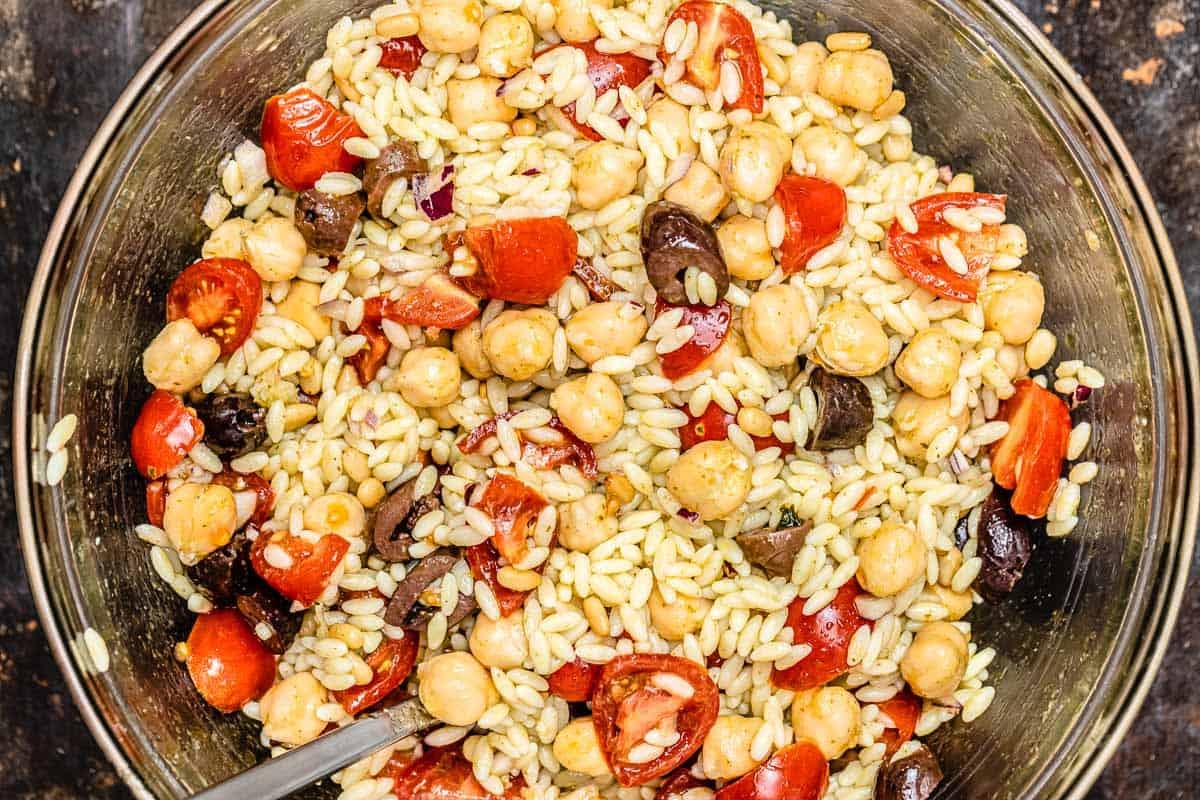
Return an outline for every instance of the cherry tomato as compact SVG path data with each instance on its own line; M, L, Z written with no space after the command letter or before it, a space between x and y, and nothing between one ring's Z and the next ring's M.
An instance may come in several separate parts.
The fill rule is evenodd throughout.
M889 254L897 266L916 283L942 298L974 303L980 285L994 255L999 229L998 225L984 225L978 233L965 233L944 221L944 213L948 208L967 209L985 207L1004 211L1007 197L1003 195L964 192L937 194L918 200L910 205L918 225L917 233L908 233L896 220L889 229L887 245ZM966 274L956 273L941 256L939 242L943 237L953 240L966 259L968 268Z
M550 692L570 702L586 702L592 699L600 678L602 666L577 659L566 663L547 677Z
M642 653L618 656L604 666L592 703L594 723L601 750L612 772L622 786L638 786L669 772L681 764L699 749L716 719L720 706L718 689L704 668L692 661L676 656ZM630 749L643 739L646 733L671 716L675 716L680 739L652 762L636 763L626 760ZM684 692L676 693L673 689L681 683L686 685Z
M656 791L654 800L682 800L683 795L691 789L707 786L706 782L692 775L691 771L686 767L680 767L663 781Z
M831 603L813 615L803 614L804 598L796 598L789 607L787 625L794 633L793 643L810 645L813 649L811 653L794 666L773 672L772 680L775 685L785 689L802 690L820 687L848 670L847 656L851 639L860 626L869 622L858 613L855 599L864 592L854 578L840 587Z
M529 592L523 592L510 589L499 583L498 574L501 564L501 557L493 544L490 540L477 545L466 547L464 553L465 560L471 568L474 579L484 581L492 591L496 598L502 616L506 616L522 608Z
M704 413L695 418L686 407L682 409L688 417L688 422L679 429L682 450L686 450L703 441L719 441L727 438L728 427L736 422L736 416L727 412L714 402L710 402ZM750 436L757 451L772 447L779 447L782 454L792 454L795 449L794 443L781 441L773 435L768 436ZM785 412L772 417L776 420L786 421L789 415Z
M353 172L362 160L345 151L343 145L348 138L362 137L363 133L352 117L339 111L330 103L308 88L301 87L270 98L265 105L261 126L262 145L266 155L268 172L274 179L288 188L298 192L312 188L320 177L329 172Z
M164 477L147 483L145 493L148 523L161 528L164 520L166 503L166 481Z
M681 325L691 325L695 332L688 342L674 351L660 356L660 362L663 375L673 380L691 373L700 368L705 359L717 350L726 338L730 323L730 305L722 299L715 307L701 304L685 305ZM660 314L674 306L659 299L656 304L656 313Z
M465 242L478 263L478 273L459 282L474 295L531 305L544 305L571 272L576 261L578 241L575 232L562 217L542 217L498 221L490 225L468 227L465 233Z
M749 20L730 5L706 0L689 0L678 7L668 20L668 26L677 19L697 23L699 34L694 52L685 62L687 76L698 86L708 91L718 88L721 81L721 68L724 63L731 63L736 68L741 80L741 91L733 102L725 101L730 108L745 108L756 114L762 112L764 93L762 68L758 54L755 34ZM669 60L670 55L660 48L659 57L664 64Z
M420 758L413 759L411 751L401 751L392 756L379 777L393 777L394 783L392 794L404 800L496 800L495 796L488 793L474 777L472 764L462 755L460 745L452 745L447 747L427 749ZM511 781L509 786L499 800L521 800L524 781L518 777Z
M218 609L205 614L198 615L187 641L188 655L186 663L189 674L201 696L213 707L225 713L237 712L245 703L257 699L271 687L275 676L276 659L235 609Z
M372 669L373 677L367 684L332 693L334 698L348 714L355 715L375 705L404 683L411 673L415 664L419 647L419 632L407 631L402 639L396 640L385 637L379 646L366 659L366 663Z
M335 534L325 534L314 544L283 530L270 534L264 533L256 539L251 550L251 562L254 569L269 585L284 596L305 606L311 605L326 588L332 575L349 549L349 541ZM272 565L267 561L264 551L269 544L280 547L292 561L286 568Z
M781 267L786 275L802 270L813 255L836 240L845 224L847 207L844 190L835 183L816 177L788 174L781 181L775 191L775 199L783 210L785 218L785 234L781 249Z
M204 426L193 410L185 406L179 398L164 390L157 390L152 393L143 406L133 427L130 438L131 455L140 473L146 478L153 479L163 476L182 461L185 455L204 437Z
M250 265L239 259L211 258L198 261L190 265L176 278L167 295L167 317L169 321L185 318L189 319L199 331L217 340L221 347L221 355L227 356L239 348L251 334L263 302L262 281Z
M522 440L522 457L525 462L538 469L550 469L569 463L577 467L588 478L595 479L598 473L594 449L575 435L556 417L552 417L547 426L557 431L561 438L557 441L533 442ZM511 411L483 422L458 442L459 450L465 454L477 452L485 440L495 435L498 422L515 416L517 412Z
M270 483L257 474L241 474L226 468L220 473L214 476L212 483L225 486L234 492L253 491L256 495L256 503L254 511L248 522L256 526L261 526L271 519L275 501L275 494Z
M374 379L379 369L385 362L391 345L382 329L383 314L389 301L382 297L373 297L365 300L363 318L356 332L365 336L367 345L348 358L347 362L355 369L360 381L364 386Z
M902 745L913 737L922 709L922 701L905 688L891 699L878 704L880 710L891 720L895 727L885 728L880 739L886 745L885 761Z
M538 493L520 481L500 472L489 482L481 496L473 505L491 518L495 531L491 539L500 555L512 564L521 560L527 553L526 537L531 533L541 510L547 506L546 500Z
M442 273L435 273L420 286L410 291L398 300L387 301L382 310L383 317L401 324L452 330L462 329L479 315L478 299L452 281L449 276Z
M1015 513L1035 518L1044 516L1054 495L1064 463L1071 426L1070 414L1066 404L1059 396L1028 379L1016 382L1014 394L1002 403L999 418L1009 422L1009 431L992 447L991 462L996 484L1013 491L1009 505Z
M777 751L765 762L747 774L717 791L715 800L821 800L829 781L828 764L818 747L806 739L797 743L786 746Z
M390 71L396 75L402 75L407 79L411 79L413 75L420 66L422 58L427 51L417 35L393 38L381 43L382 55L379 66Z
M624 86L635 88L649 76L652 62L629 53L603 53L596 49L594 41L567 45L583 51L587 60L587 75L595 90L596 97L600 98L606 92ZM583 137L598 142L604 138L576 115L576 104L573 102L561 108L567 119ZM629 118L619 103L612 116L625 128Z

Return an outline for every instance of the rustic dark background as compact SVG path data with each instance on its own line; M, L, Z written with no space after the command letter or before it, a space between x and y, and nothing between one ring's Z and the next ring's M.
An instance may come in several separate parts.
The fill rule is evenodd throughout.
M193 0L0 0L0 308L7 309L0 325L0 798L125 798L129 795L81 723L43 638L28 591L16 539L9 452L10 394L20 310L46 229L75 164L102 117L137 67L194 5ZM1073 63L1114 119L1138 161L1170 233L1192 298L1200 298L1200 0L1017 0ZM1137 723L1088 800L1195 797L1200 779L1200 698L1192 678L1200 664L1194 641L1200 633L1200 600L1194 592L1187 597L1170 654Z

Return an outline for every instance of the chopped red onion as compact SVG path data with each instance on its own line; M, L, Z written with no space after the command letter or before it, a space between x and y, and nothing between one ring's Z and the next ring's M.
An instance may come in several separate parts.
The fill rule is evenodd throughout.
M541 171L535 168L530 168L520 173L524 176L532 176L540 174Z
M369 429L374 430L378 426L380 419L373 409L368 409L365 414L363 420L364 423Z
M452 165L445 165L437 177L432 173L415 175L412 179L412 189L416 203L423 213L432 221L436 221L452 213L454 184L453 179L454 169Z
M939 179L948 185L954 177L954 170L948 165L942 165L938 171Z
M699 521L700 515L695 511L685 508L680 508L676 515L682 518L693 524Z

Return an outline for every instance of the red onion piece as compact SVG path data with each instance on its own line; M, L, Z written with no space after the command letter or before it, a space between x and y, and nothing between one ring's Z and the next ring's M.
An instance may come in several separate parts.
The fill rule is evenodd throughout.
M416 204L431 221L436 221L452 213L454 184L452 179L454 171L453 165L444 165L439 177L431 173L414 175L412 179L412 188Z

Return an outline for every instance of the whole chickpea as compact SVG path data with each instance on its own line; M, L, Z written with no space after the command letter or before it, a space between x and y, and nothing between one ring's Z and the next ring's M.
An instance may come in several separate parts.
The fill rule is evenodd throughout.
M613 0L551 0L556 13L554 29L566 42L589 42L599 36L599 31L592 20L591 9L596 8L604 10L612 8Z
M513 614L493 620L485 614L478 614L468 642L471 652L480 663L487 667L494 667L505 670L520 667L528 654L528 647L523 627L522 614Z
M861 542L858 549L860 561L857 577L863 588L877 597L886 597L894 595L905 589L925 572L927 549L925 543L910 526L893 519L885 522L875 534Z
M868 161L867 153L860 149L850 137L829 127L814 125L802 131L796 142L802 149L806 161L814 165L817 176L845 186L854 182L864 170Z
M554 336L558 326L557 318L550 312L540 307L521 310L507 310L498 315L484 330L482 339L484 353L495 371L506 378L519 381L528 379L547 366L552 358Z
M742 316L742 325L746 343L753 358L764 366L779 367L792 363L798 355L800 349L812 329L802 291L791 284L778 284L754 293Z
M695 512L705 521L726 517L743 504L751 487L751 471L748 459L727 440L701 442L681 454L667 474L667 487L677 500L686 508Z
M207 258L231 258L246 261L247 257L244 243L244 239L254 227L254 223L243 218L232 218L224 221L212 232L202 247L202 257Z
M935 398L947 393L956 381L961 363L961 352L957 341L944 330L937 327L931 327L917 333L898 357L894 365L896 376L920 395L927 398Z
M950 414L950 399L947 394L937 398L924 398L912 391L903 393L893 410L892 417L897 449L902 455L911 458L923 458L928 447L939 433L953 425L960 434L965 431L970 417L966 409L953 418Z
M303 512L303 522L306 529L322 534L331 533L352 541L360 536L364 532L366 521L366 514L362 505L355 496L345 492L333 492L324 495L310 502Z
M320 284L297 280L291 283L287 297L281 302L276 304L276 313L301 325L310 332L318 344L332 332L331 323L329 318L321 314L317 309L319 303Z
M776 266L767 237L765 223L761 220L740 215L736 215L726 220L717 230L717 234L723 256L730 274L735 277L747 280L761 280L771 274Z
M468 652L448 652L436 656L421 664L418 670L419 698L431 715L451 725L464 726L474 725L488 708L496 702L498 695L487 670Z
M791 718L796 740L807 739L815 743L827 760L836 759L857 743L861 726L861 707L854 695L842 687L827 686L798 693L793 701Z
M746 353L746 347L744 337L735 328L730 328L725 339L716 351L699 364L696 370L710 370L714 377L727 372L734 372L737 359L743 357Z
M795 53L787 59L789 78L784 88L786 93L790 95L800 95L806 93L816 92L821 72L821 66L829 55L828 50L819 42L809 41L801 44L797 47Z
M885 158L891 163L907 161L912 154L913 150L912 137L900 135L890 134L884 137L882 147Z
M968 661L968 639L959 629L949 622L938 621L925 624L917 633L900 664L901 673L914 693L920 697L934 699L949 696L957 689L965 673Z
M147 380L157 388L177 393L182 393L198 386L207 372L216 362L220 355L220 346L215 340L200 333L189 319L183 318L168 323L143 352L143 371Z
M881 324L864 305L853 301L837 301L823 308L818 315L817 326L816 354L825 367L836 374L859 377L870 376L886 366L890 353L889 340Z
M718 717L705 737L700 758L702 769L709 779L730 779L740 777L755 768L761 761L752 756L750 750L754 737L764 723L761 718L733 715L724 715Z
M258 702L264 732L273 741L295 746L303 744L314 739L324 731L328 723L317 716L317 709L329 700L327 690L310 672L299 672L272 686Z
M606 498L603 494L590 493L578 500L558 506L558 541L562 547L572 550L587 552L616 535L618 531L618 520L609 510Z
M821 64L817 89L821 96L838 105L866 111L873 110L886 100L893 88L893 73L887 57L883 52L873 49L858 51L839 51L833 53Z
M987 328L999 332L1007 344L1020 345L1028 341L1040 326L1045 306L1044 290L1039 280L1031 273L1019 271L993 272L987 277L980 299Z
M418 10L419 29L418 34L421 42L427 49L441 53L460 53L475 47L480 41L483 12L482 6L478 0L422 0Z
M574 434L584 441L594 445L606 441L619 431L623 422L625 410L625 401L620 389L614 380L606 374L591 373L558 386L552 394L550 402L561 420Z
M658 633L665 639L673 641L682 640L686 634L698 632L713 605L711 600L701 597L678 595L675 602L667 604L656 587L652 591L648 601L648 608L652 624Z
M617 301L607 301L588 305L576 312L565 324L565 332L568 343L573 351L588 364L610 355L628 355L641 340L649 327L644 315L623 316L621 312L625 304Z
M553 755L566 770L594 777L607 776L610 772L601 750L592 717L579 717L573 719L559 731L552 745Z
M584 209L599 210L614 200L631 194L637 184L638 173L644 162L644 157L640 151L624 147L609 141L602 141L591 144L576 155L572 175L572 184L576 187L576 200Z
M185 483L168 494L163 520L163 528L171 544L180 554L197 557L203 557L228 543L237 527L236 501L230 488L214 484Z
M516 13L499 13L486 20L482 25L475 62L482 74L502 78L510 77L531 64L534 41L534 35L531 25L523 15Z
M996 248L998 253L1023 258L1028 252L1028 243L1026 233L1019 225L1008 223L999 226Z
M461 381L459 358L452 352L442 347L417 347L405 353L398 372L398 386L401 396L411 405L421 407L439 407L447 405L458 398Z
M482 327L478 318L454 333L452 339L452 347L462 366L472 377L481 380L485 380L494 374L483 349L482 334Z
M667 188L663 195L664 199L685 206L707 222L712 222L729 201L729 195L719 176L700 159L695 159L681 179Z
M500 79L487 76L480 76L468 79L450 79L446 85L448 115L450 120L460 132L466 132L472 125L482 122L502 122L509 123L516 119L517 109L504 102L504 98L497 94L502 84Z
M264 281L280 281L294 278L303 264L307 251L307 245L302 235L291 221L279 216L259 220L243 239L248 262Z
M691 137L690 115L687 107L663 94L647 108L647 122L645 128L653 133L666 135L674 144L679 153L695 155L698 151L698 145Z
M790 140L780 129L769 123L758 121L736 129L730 134L721 150L719 167L721 178L730 191L752 202L763 202L772 196L790 161L792 148Z

